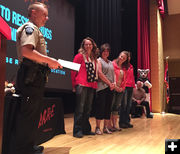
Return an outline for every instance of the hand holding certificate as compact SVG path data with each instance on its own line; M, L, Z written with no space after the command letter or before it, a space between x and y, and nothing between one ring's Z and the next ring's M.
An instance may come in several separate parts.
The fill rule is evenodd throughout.
M60 59L58 59L58 61L61 65L62 66L66 68L71 69L77 71L79 71L81 64L76 63L64 60Z

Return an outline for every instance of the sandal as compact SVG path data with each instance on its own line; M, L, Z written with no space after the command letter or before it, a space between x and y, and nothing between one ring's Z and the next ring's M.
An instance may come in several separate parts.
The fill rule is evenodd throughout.
M112 127L113 131L121 131L123 129L114 127L113 128Z
M115 128L111 126L107 128L112 132L115 132L117 130L113 129Z
M108 129L112 132L115 132L117 130L113 127L112 127Z
M112 132L106 127L104 127L103 132L107 134L112 134Z
M96 127L95 132L95 134L100 135L102 135L102 133L100 129L101 128Z

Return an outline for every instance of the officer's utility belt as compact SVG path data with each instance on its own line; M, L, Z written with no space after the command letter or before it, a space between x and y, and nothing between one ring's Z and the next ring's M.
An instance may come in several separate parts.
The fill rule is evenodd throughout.
M23 68L24 67L26 69L25 72L26 72L24 78L25 85L26 84L30 84L34 83L39 84L37 83L42 81L42 80L46 82L47 82L47 78L51 71L49 67L47 66L49 65L44 66L46 65L39 64L34 62L33 61L26 58L23 58L23 60L21 64Z

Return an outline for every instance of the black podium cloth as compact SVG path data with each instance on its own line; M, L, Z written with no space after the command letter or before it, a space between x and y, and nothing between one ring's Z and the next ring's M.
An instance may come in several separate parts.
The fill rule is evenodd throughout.
M41 113L40 114L39 120L38 128L39 140L37 140L37 144L40 144L52 138L53 136L61 134L65 134L64 125L64 113L62 101L60 98L50 98L46 97L48 98L44 98L43 103L43 109Z
M56 135L60 134L64 134L66 133L64 127L64 113L62 100L59 98L52 98L44 97L43 100L42 106L42 110L37 118L39 122L38 125L38 137L37 142L36 140L37 145L43 143L47 141ZM21 102L21 97L10 96L6 96L5 98L4 111L4 117L3 134L2 153L3 154L7 154L8 146L9 148L9 143L12 133L15 123L16 116L18 112L19 106Z

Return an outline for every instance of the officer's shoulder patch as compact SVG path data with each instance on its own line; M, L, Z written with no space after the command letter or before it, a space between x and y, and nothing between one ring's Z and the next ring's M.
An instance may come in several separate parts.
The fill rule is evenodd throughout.
M25 31L27 35L31 35L33 33L34 29L32 25L29 25L25 26Z

